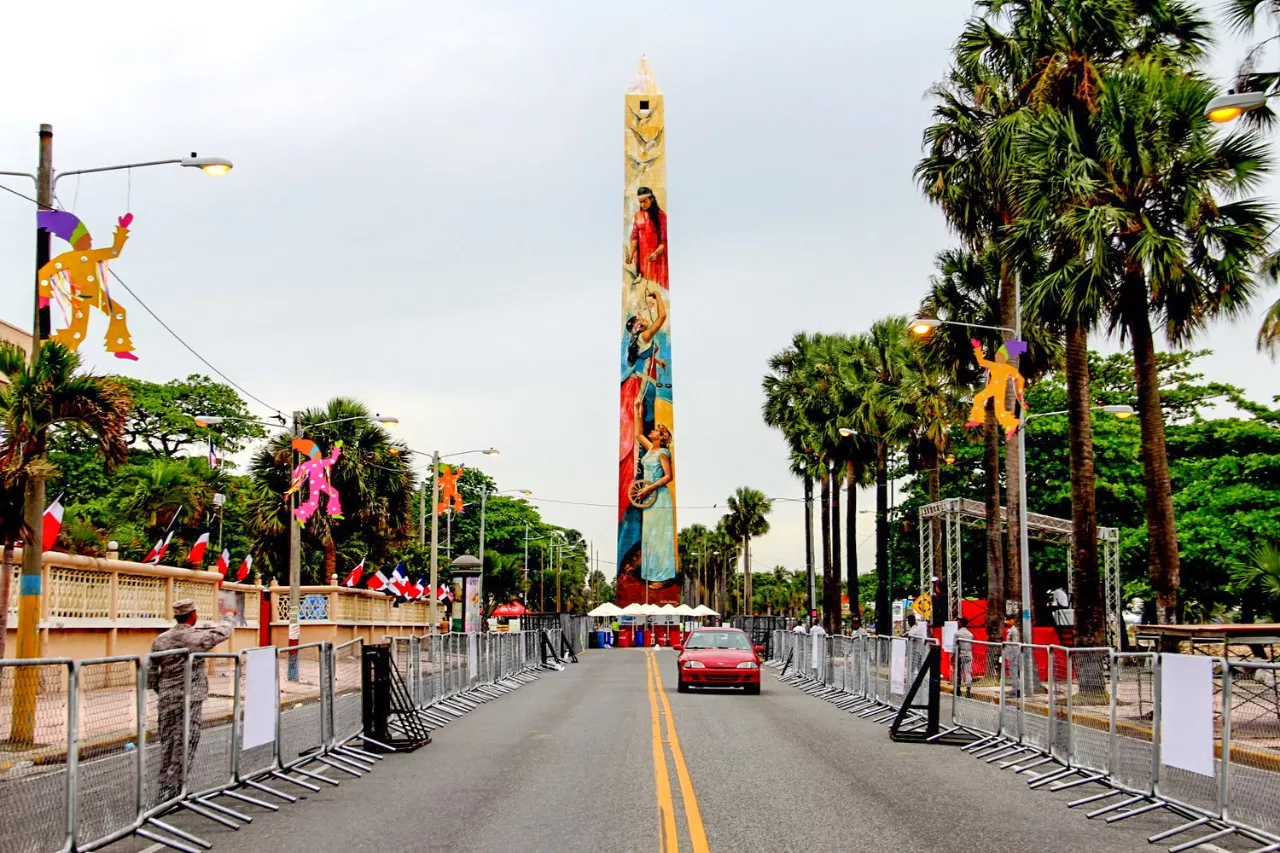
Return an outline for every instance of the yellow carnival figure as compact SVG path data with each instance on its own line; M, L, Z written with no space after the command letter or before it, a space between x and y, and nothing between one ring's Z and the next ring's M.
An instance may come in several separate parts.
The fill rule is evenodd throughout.
M1006 406L1006 396L1008 384L1012 380L1017 400L1025 412L1026 406L1023 395L1025 380L1016 367L1008 363L1010 358L1019 356L1028 350L1025 342L1016 340L1008 341L998 349L994 361L986 359L980 342L976 339L970 339L978 365L987 371L986 386L974 396L972 407L966 427L979 426L984 418L984 407L988 399L994 400L995 417L1006 433L1006 437L1011 437L1020 425L1020 420Z
M128 237L132 214L127 214L119 218L112 245L108 248L92 249L92 237L82 222L70 211L39 211L38 225L70 243L74 249L53 258L38 271L39 305L44 310L55 297L62 306L67 325L50 336L51 340L61 343L73 351L78 349L87 331L89 310L94 307L106 314L109 320L106 336L106 350L123 359L136 360L123 306L110 298L107 282L107 263L118 257Z

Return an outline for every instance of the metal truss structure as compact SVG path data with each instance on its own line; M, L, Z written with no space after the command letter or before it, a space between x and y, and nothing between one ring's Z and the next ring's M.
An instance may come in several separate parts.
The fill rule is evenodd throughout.
M952 498L922 506L919 511L920 558L920 589L927 592L935 560L935 526L940 526L940 541L948 591L948 619L958 620L962 588L961 543L961 526L986 527L985 505L979 501L961 498ZM1098 532L1106 608L1111 617L1107 621L1107 641L1114 647L1118 647L1120 633L1123 629L1119 575L1119 528L1099 526ZM1033 513L1027 513L1028 539L1067 547L1068 570L1067 574L1068 592L1075 603L1071 563L1072 520ZM1006 534L1009 530L1006 508L999 509L999 521Z

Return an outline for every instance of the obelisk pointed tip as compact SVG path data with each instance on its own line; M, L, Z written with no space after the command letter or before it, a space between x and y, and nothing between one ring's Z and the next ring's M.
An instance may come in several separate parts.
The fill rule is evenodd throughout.
M660 94L660 90L646 56L642 55L627 89L627 94Z

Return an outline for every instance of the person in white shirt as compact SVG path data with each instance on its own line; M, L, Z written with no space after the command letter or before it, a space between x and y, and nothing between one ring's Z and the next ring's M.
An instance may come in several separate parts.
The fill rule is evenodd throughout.
M793 633L802 634L806 634L808 633L803 623L797 620L791 629Z
M928 637L927 628L923 620L918 618L916 613L910 611L907 615L908 630L906 634L911 665L908 678L912 680L924 662L927 647L926 642Z
M820 662L825 661L825 636L827 633L820 623L818 619L815 618L809 631L812 641L811 669L818 670Z
M955 637L957 658L959 667L959 688L962 695L972 697L973 665L973 646L974 634L968 629L966 621L960 619Z

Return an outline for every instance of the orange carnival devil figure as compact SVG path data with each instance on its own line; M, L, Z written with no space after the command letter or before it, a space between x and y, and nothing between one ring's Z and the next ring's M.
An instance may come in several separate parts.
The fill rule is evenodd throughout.
M436 515L443 514L451 505L457 514L461 514L464 508L464 504L457 488L457 483L464 470L465 465L452 469L446 465L441 465L438 474L440 481L440 501L436 508Z
M106 336L106 349L118 358L136 360L124 308L110 298L107 284L108 262L118 257L128 237L132 214L127 214L119 218L112 245L108 248L92 249L92 237L82 222L71 212L59 210L38 212L38 226L68 241L74 248L55 257L38 270L39 307L44 310L55 297L63 308L68 325L50 336L51 340L61 343L73 351L78 349L87 331L89 310L94 307L106 314L109 320Z
M972 427L980 425L984 417L983 409L988 398L994 400L995 417L1006 433L1006 437L1011 437L1020 425L1020 420L1006 406L1006 394L1009 381L1013 382L1015 394L1024 411L1026 406L1023 394L1025 380L1016 367L1008 363L1010 357L1018 357L1028 349L1024 341L1010 340L1000 347L993 361L986 359L980 341L971 339L978 365L987 371L986 384L982 391L975 394L967 426Z

